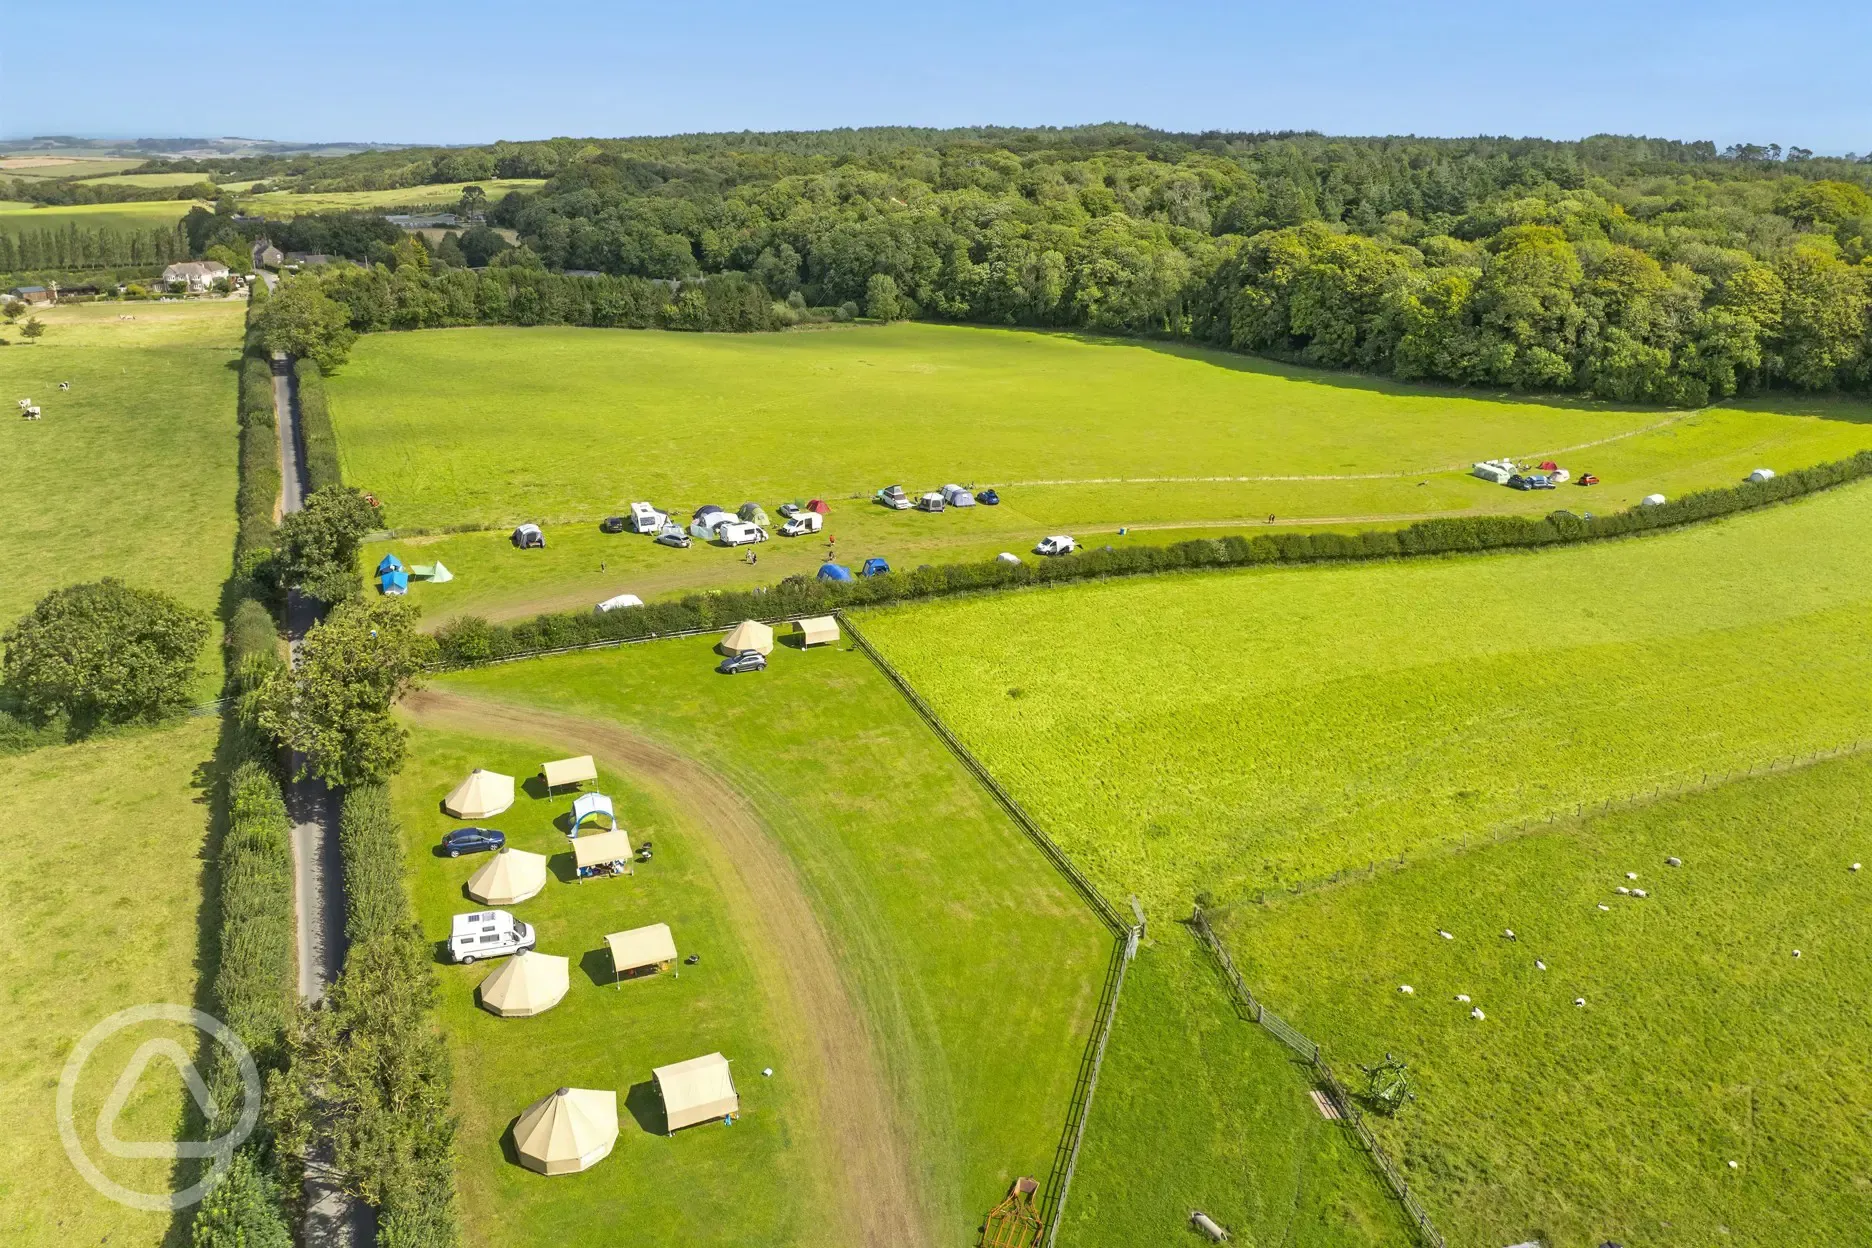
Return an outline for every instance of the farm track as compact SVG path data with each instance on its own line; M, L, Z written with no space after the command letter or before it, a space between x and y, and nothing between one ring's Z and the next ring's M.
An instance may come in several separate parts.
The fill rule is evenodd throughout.
M925 1248L935 1241L921 1204L910 1144L895 1126L898 1116L867 1026L845 986L831 944L789 860L745 798L718 775L689 757L614 723L431 689L416 692L402 706L421 723L460 731L555 743L593 756L650 787L691 816L733 919L743 930L747 954L758 968L767 997L785 1026L806 1039L817 1068L807 1078L817 1089L818 1116L832 1143L834 1166L827 1183L838 1195L841 1232L831 1242L859 1243L871 1248Z

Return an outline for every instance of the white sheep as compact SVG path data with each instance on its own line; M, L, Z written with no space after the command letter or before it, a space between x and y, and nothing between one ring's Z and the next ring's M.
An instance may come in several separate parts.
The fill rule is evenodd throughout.
M1625 886L1620 885L1615 888L1615 892L1621 895L1630 895L1631 890Z
M1641 888L1632 890L1632 896L1639 898L1644 898L1648 897L1647 891Z
M1469 995L1460 993L1455 996L1455 1001L1462 1003L1468 1003L1472 1000Z
M1601 911L1609 911L1610 907L1606 904L1600 903L1597 908Z
M1634 881L1638 879L1637 873L1633 872L1626 872L1626 879Z
M1861 869L1862 863L1856 862L1851 865L1851 871L1857 872Z
M1511 929L1505 929L1503 934L1505 939L1516 940L1515 932Z
M1399 988L1399 993L1406 995L1414 995L1414 988L1409 984L1402 984Z
M1795 948L1792 952L1792 956L1797 959L1802 957L1801 950Z
M1730 1160L1726 1163L1730 1169L1735 1169L1739 1168L1739 1162L1735 1160Z
M1547 967L1544 961L1537 959L1535 962L1536 969L1543 972L1547 970Z
M1666 858L1666 865L1672 867L1681 867L1682 863L1680 858L1674 856Z
M1583 1008L1586 1004L1585 998L1581 997L1575 999L1574 1003L1576 1007Z
M1485 1014L1479 1007L1471 1010L1470 1015L1471 1018L1479 1021L1485 1019Z
M1453 940L1454 938L1452 934L1448 931L1439 929L1438 935L1445 940Z

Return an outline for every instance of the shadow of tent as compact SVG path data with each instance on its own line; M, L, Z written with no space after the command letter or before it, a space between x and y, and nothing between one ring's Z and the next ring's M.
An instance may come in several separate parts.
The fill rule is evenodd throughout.
M567 852L550 856L548 866L553 876L561 883L575 883L578 879L575 853Z
M667 1135L668 1131L664 1109L653 1080L631 1085L627 1092L625 1100L627 1109L642 1131L654 1135Z
M806 649L804 635L799 633L788 633L777 638L778 644L798 650Z
M517 1147L516 1132L518 1121L518 1114L514 1119L509 1122L503 1132L500 1143L503 1156L508 1164L518 1166L522 1165Z
M580 958L580 968L595 986L611 986L616 978L609 948L599 948L586 951Z
M523 781L521 787L527 796L535 800L547 800L551 795L546 785L544 776L536 773Z

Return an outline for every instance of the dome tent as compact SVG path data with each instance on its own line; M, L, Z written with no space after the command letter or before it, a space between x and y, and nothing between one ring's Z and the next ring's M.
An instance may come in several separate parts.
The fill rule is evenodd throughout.
M757 502L743 502L736 514L740 520L762 527L767 527L770 523L769 517Z
M850 569L842 565L828 562L824 564L818 569L817 576L819 580L836 581L853 581L853 575Z

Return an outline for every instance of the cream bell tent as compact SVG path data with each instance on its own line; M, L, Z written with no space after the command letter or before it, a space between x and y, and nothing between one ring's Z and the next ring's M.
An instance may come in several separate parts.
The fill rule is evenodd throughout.
M571 831L576 833L586 820L602 816L610 829L617 829L617 824L612 801L608 796L601 793L592 792L582 794L573 802Z
M503 847L470 877L465 888L471 897L485 904L497 906L511 905L530 899L542 891L547 880L547 859L544 855Z
M514 1139L522 1165L547 1176L579 1172L594 1165L612 1152L618 1132L616 1091L560 1088L524 1109L514 1127Z
M649 968L661 971L673 968L679 956L668 924L658 923L623 932L609 934L605 937L614 965L614 976L618 979L631 972Z
M512 777L477 768L444 799L443 806L447 813L458 819L473 820L488 818L503 812L514 803L514 781Z
M653 1074L664 1107L667 1129L671 1133L682 1128L739 1112L738 1097L727 1060L718 1052L671 1065L655 1068Z
M569 958L534 951L528 951L507 959L479 985L479 1002L482 1007L501 1017L530 1017L544 1012L559 1003L566 996L569 986Z
M795 629L803 646L809 646L837 643L840 637L840 632L836 619L830 616L824 616L800 620L795 623Z
M547 762L542 765L542 777L548 790L577 785L596 780L597 774L593 757L587 755Z
M748 619L735 627L718 645L718 650L725 654L733 655L747 651L755 651L765 656L773 651L773 631L768 625Z
M582 879L601 875L634 873L631 863L633 851L628 833L622 830L614 830L575 839L572 843L577 876Z

